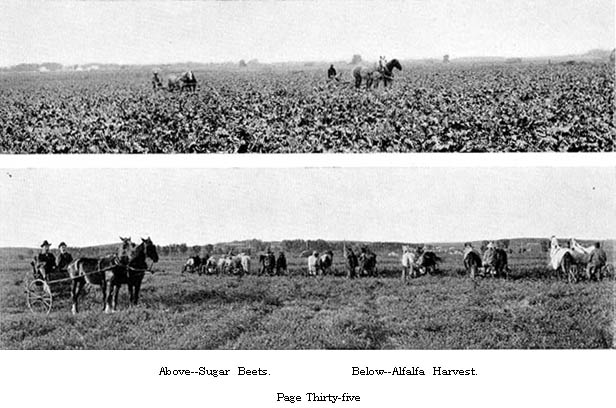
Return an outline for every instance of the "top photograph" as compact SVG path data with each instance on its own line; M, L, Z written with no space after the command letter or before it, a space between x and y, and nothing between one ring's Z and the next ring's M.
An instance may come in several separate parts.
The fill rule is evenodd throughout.
M616 135L614 91L615 71L615 1L544 0L276 1L6 1L0 2L0 154L326 153L545 152L614 152Z

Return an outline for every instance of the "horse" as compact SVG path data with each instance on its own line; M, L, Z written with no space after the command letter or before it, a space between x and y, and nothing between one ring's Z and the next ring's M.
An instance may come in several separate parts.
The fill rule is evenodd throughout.
M395 68L401 71L402 67L400 63L397 59L393 59L385 64L375 64L371 67L368 67L359 65L352 69L352 74L355 80L355 86L358 90L364 80L366 83L366 89L370 89L374 82L375 88L378 87L379 80L383 80L384 86L387 87L393 80L393 70Z
M509 269L508 266L508 257L506 251L501 248L489 247L485 252L483 258L483 264L485 272L488 276L498 277L501 276L507 278Z
M569 282L571 283L577 281L577 266L574 258L571 249L562 247L560 246L556 237L552 236L550 240L550 264L555 271L562 271L563 274L567 276Z
M375 83L375 88L378 87L379 80L383 80L383 86L386 88L392 84L394 76L393 72L394 68L402 71L402 67L400 63L397 59L393 59L383 65L381 70L379 70L380 75L375 78L376 82Z
M68 265L67 271L72 281L71 292L72 305L71 310L73 314L78 313L78 302L79 296L86 282L92 285L100 285L103 292L104 312L109 313L116 309L118 295L121 284L126 283L129 287L129 295L131 302L136 305L141 281L147 266L144 258L148 257L157 263L158 259L155 246L149 238L136 247L129 238L121 238L122 242L117 253L98 258L88 258L84 257L76 259Z
M189 70L178 75L172 75L168 77L167 82L169 91L177 90L182 91L186 89L190 91L196 91L197 85L197 81L192 71Z
M137 305L141 284L147 270L153 273L151 267L148 267L146 259L151 259L154 263L158 262L159 258L157 253L156 246L148 236L147 240L142 238L142 243L136 246L127 267L127 283L129 294L129 300L133 305Z
M421 274L428 274L432 275L437 271L438 263L443 260L432 251L424 251L418 258L416 262Z
M71 297L72 303L71 312L74 314L78 313L78 298L86 282L92 285L100 285L103 292L104 309L106 314L112 310L112 300L115 306L120 286L118 281L126 276L120 276L122 269L127 265L130 258L129 254L135 246L130 237L126 238L120 237L121 243L119 246L116 254L111 254L101 258L88 258L84 257L76 259L68 265L67 271L71 280Z
M333 273L332 272L333 258L333 253L330 249L323 254L319 257L319 267L322 272L324 275Z
M203 262L202 263L202 267L203 273L210 274L214 274L218 272L217 263L214 257L209 257Z
M590 274L591 271L588 269L588 265L590 262L591 254L595 248L594 245L589 246L585 247L580 244L572 237L570 241L570 246L571 252L573 259L578 268L580 267L586 270L586 277L589 281L591 277ZM578 269L578 276L580 271Z
M229 272L232 268L232 262L231 257L227 256L223 256L219 258L217 265L217 269L220 273L225 274Z
M202 260L198 255L194 255L196 256L189 257L186 261L182 269L181 273L189 272L190 273L194 273L196 270L200 274L201 270Z
M478 269L482 267L482 261L480 255L476 252L470 248L465 254L463 260L464 266L466 270L469 274L473 280L480 270Z
M376 263L377 265L377 256L373 252L363 249L359 257L359 275L364 276L375 277L377 274Z

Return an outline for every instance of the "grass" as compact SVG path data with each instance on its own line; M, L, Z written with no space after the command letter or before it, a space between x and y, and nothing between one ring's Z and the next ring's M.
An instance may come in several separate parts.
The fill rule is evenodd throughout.
M291 276L271 277L250 275L245 277L180 275L181 259L163 258L157 267L164 270L145 277L140 306L129 308L126 288L121 290L119 312L109 315L103 315L100 288L92 288L84 300L83 312L75 317L70 314L70 303L66 293L55 294L53 311L48 315L33 315L26 307L23 286L29 271L27 263L6 258L0 280L0 348L5 349L456 349L613 348L614 328L614 282L570 284L545 275L546 269L538 262L512 258L514 278L509 280L479 279L474 282L462 275L452 259L445 259L441 275L421 277L404 286L396 276L396 265L384 255L381 260L383 277L348 280L340 276L311 278L299 275L302 260L291 258Z

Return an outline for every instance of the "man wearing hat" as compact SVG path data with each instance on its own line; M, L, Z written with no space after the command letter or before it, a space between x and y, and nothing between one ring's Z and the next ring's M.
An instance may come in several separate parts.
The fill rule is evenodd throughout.
M67 251L67 246L65 242L60 242L59 247L60 252L58 256L57 265L57 269L60 271L66 271L68 266L73 260L73 259L72 255L68 252Z
M41 246L42 249L35 259L35 262L44 264L45 278L49 277L54 270L56 266L55 258L53 254L49 251L51 244L45 239Z

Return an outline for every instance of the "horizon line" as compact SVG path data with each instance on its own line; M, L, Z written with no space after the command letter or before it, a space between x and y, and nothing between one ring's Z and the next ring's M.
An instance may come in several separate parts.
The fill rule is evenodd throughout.
M320 238L312 239L305 239L299 238L275 240L267 240L256 238L251 238L203 244L190 244L183 242L174 242L162 244L155 243L156 246L160 247L172 245L180 245L184 244L190 248L197 245L201 247L208 245L225 245L233 243L240 243L255 240L265 243L280 243L284 241L294 241L298 240L307 241L324 241L328 243L341 243L350 242L366 244L398 244L421 245L456 244L469 242L488 241L497 242L507 240L545 240L549 241L550 237L532 237L527 237L498 238L492 239L471 239L447 241L369 241L349 239L324 239ZM616 241L616 237L612 238L604 238L570 237L568 238L559 238L559 241L574 238L579 241ZM68 248L74 248L78 249L108 246L117 244L118 242L93 244L77 246L69 245ZM38 246L28 247L30 246L0 246L0 250L13 249L38 249Z
M191 64L214 65L225 65L232 64L236 65L243 60L247 63L254 61L259 64L264 65L303 63L323 63L348 61L350 58L314 59L284 60L261 60L255 56L250 58L241 58L237 60L211 61L191 61L157 62L140 63L132 62L89 62L71 63L55 61L31 62L21 62L9 65L0 65L0 68L10 68L22 65L33 65L58 64L64 67L73 66L96 65L140 66L173 65ZM454 57L450 54L444 54L440 56L422 57L405 57L397 58L403 61L442 61L444 55L449 55L449 62L464 59L523 59L530 60L575 57L582 57L587 56L596 51L610 53L615 48L592 48L584 52L562 54L558 54L527 56L511 55L506 56L500 55L463 55ZM376 61L371 58L365 59L362 58L362 62L371 62ZM592 59L602 59L600 58L591 58Z

